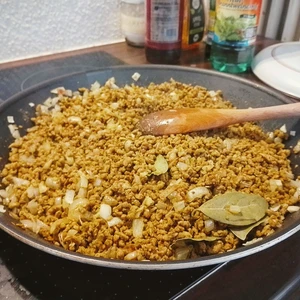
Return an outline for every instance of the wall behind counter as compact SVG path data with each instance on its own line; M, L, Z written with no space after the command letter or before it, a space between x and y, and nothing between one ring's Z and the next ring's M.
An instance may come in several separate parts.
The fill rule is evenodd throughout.
M44 0L0 0L0 63L12 61L68 51L85 48L118 42L124 40L121 30L120 17L119 0L58 0L54 1Z

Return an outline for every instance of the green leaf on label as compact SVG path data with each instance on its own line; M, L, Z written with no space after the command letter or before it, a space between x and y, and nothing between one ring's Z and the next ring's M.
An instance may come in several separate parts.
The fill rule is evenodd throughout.
M245 240L247 236L251 231L253 229L259 225L265 222L268 218L266 215L265 217L260 220L249 226L231 227L230 228L231 232L237 237L242 240Z
M243 226L252 224L258 221L264 217L268 208L268 204L266 200L262 197L258 195L239 192L228 192L224 194L216 196L199 207L199 210L212 219L226 224L237 226Z
M158 155L154 164L155 170L153 173L155 175L159 175L163 174L167 172L169 167L168 164L167 160L161 155Z

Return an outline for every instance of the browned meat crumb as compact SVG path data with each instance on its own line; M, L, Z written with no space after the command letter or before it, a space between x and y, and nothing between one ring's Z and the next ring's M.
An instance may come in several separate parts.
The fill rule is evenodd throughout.
M209 236L220 237L215 241L198 243L196 255L217 254L236 249L242 242L230 232L227 226L216 222L215 227L208 231L205 227L206 216L196 210L201 204L217 194L232 190L258 194L267 200L270 207L280 205L281 209L276 212L269 210L270 219L266 224L260 225L251 238L266 236L281 226L288 206L299 202L295 195L296 187L291 185L291 170L288 158L290 153L279 140L273 139L258 126L250 123L207 132L156 137L142 134L136 126L142 116L155 110L187 107L232 108L232 104L224 100L220 91L213 93L200 86L188 85L173 81L141 87L133 85L120 88L111 80L105 86L82 89L71 97L62 95L58 96L60 102L37 106L37 115L33 120L35 124L24 137L15 140L10 147L9 162L1 172L3 189L7 195L3 201L14 217L19 219L20 225L37 233L50 242L70 250L98 257L134 260L151 260L162 261L175 259L171 245L179 238L201 238ZM154 176L156 158L160 155L168 162L168 172ZM187 193L197 187L206 187L209 193L188 199ZM270 178L283 183L274 188L270 185ZM273 136L285 138L277 132Z

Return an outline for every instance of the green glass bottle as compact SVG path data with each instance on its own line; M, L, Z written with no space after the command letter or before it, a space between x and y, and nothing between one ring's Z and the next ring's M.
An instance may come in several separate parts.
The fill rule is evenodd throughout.
M254 43L256 39L258 25L261 5L261 0L242 0L238 1L220 0L216 0L216 18L214 28L214 33L211 48L210 58L212 66L215 69L222 72L235 73L241 73L246 71L250 68L255 49Z

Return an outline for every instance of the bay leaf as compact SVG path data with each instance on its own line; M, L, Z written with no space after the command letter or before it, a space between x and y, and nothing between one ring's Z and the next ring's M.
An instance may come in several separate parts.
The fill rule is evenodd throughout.
M194 250L194 246L196 243L203 242L212 242L217 240L221 238L220 237L216 237L208 236L209 237L201 238L184 238L176 240L171 246L174 251L175 259L178 260L182 260L190 258Z
M237 226L243 226L252 224L258 221L264 217L268 208L268 204L266 200L259 195L233 191L234 192L229 192L216 196L199 207L199 210L212 219L226 224Z
M212 242L220 239L220 237L208 236L207 237L201 238L184 238L176 240L171 246L173 249L177 248L184 247L193 243L202 242Z
M154 165L155 171L154 170L153 174L158 176L159 175L163 174L167 172L169 167L168 164L167 160L161 155L159 154L156 158Z
M230 227L230 231L237 237L242 240L245 240L247 236L251 231L253 229L266 221L268 219L267 215L260 220L250 225L237 227Z

